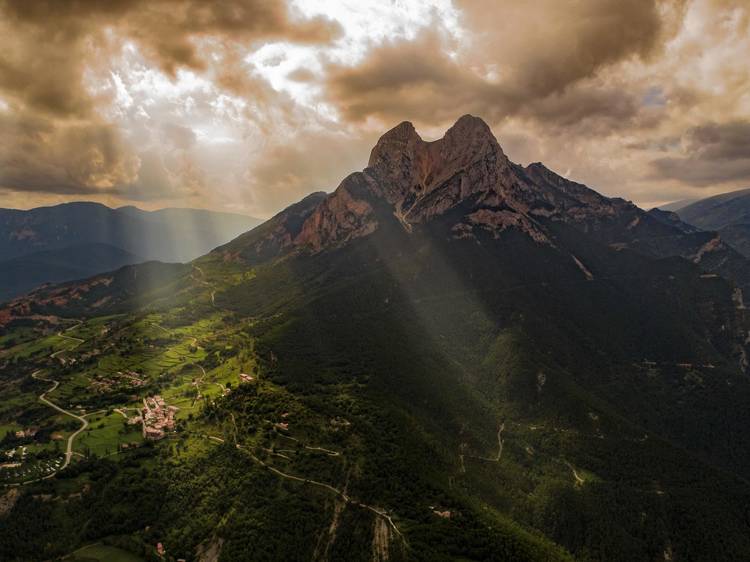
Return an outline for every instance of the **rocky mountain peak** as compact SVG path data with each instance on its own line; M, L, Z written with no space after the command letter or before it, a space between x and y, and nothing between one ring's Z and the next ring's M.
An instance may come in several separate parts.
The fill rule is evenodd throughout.
M405 153L409 153L413 151L415 146L424 143L411 122L404 121L381 136L372 151L368 163L368 167L378 167L395 156L400 156Z
M506 157L487 124L477 116L464 115L439 140L423 141L411 122L402 122L382 136L372 151L367 169L346 178L331 196L325 200L307 221L295 243L318 250L369 234L377 229L387 215L398 220L409 233L415 225L423 224L470 200L470 207L498 208L510 200L509 193L522 188L514 166ZM489 220L492 232L509 226L527 225L528 221L505 209L503 216L487 215L487 211L473 217L473 224L483 224Z
M430 142L422 139L411 122L404 121L384 134L372 150L367 168L344 179L335 191L326 197L293 229L280 225L280 231L271 233L274 243L269 246L282 248L301 247L317 251L342 245L354 239L368 235L396 219L407 232L436 219L445 220L445 226L455 238L476 238L482 233L497 237L507 230L521 231L539 243L552 244L544 224L551 221L577 224L586 229L598 229L602 221L610 221L623 210L638 214L635 207L624 202L607 198L584 186L555 173L538 162L525 167L514 164L507 158L486 122L472 115L464 115L439 139Z
M422 161L427 143L418 135L412 123L406 121L401 123L381 136L372 151L368 163L368 168L376 170L383 178L396 183L411 182L415 165Z
M443 150L448 153L455 152L480 153L488 149L498 150L502 153L498 143L490 128L485 121L478 117L467 114L457 120L455 124L447 130L443 138L436 142L441 143Z
M383 134L371 152L368 167L376 169L390 176L399 177L398 171L406 165L415 164L424 168L444 167L448 165L464 165L490 151L504 154L488 125L480 118L470 115L464 115L452 127L447 130L443 138L430 142L422 140L411 122L405 121Z
M476 164L483 161L491 167L507 167L508 161L489 127L482 119L465 114L445 134L443 138L429 142L420 137L410 122L403 122L383 135L372 151L367 168L382 181L384 189L383 194L388 201L398 207L404 204L411 207L414 202L424 197L450 179L468 170Z

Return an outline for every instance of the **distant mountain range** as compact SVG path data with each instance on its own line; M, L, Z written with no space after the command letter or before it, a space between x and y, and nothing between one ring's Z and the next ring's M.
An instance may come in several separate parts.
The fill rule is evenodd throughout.
M260 220L242 215L191 209L165 209L157 211L145 211L132 207L111 208L97 203L78 202L27 210L0 209L0 301L18 295L46 282L58 282L85 277L129 264L152 260L167 262L184 262L194 259L259 224Z
M683 199L685 200L673 201L675 202L665 204L658 207L661 210L665 211L676 212L685 207L700 200L698 199Z
M704 230L717 231L724 241L747 257L750 257L750 189L745 189L713 196L704 199L673 203L659 208L665 210L673 209L683 221Z
M750 224L750 189L746 189L717 195L692 202L680 208L676 211L684 221L706 230L720 230L727 227L742 224Z

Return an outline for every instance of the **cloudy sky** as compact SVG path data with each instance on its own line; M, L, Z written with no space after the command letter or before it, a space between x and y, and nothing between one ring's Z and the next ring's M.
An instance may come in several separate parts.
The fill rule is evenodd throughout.
M188 206L234 211L265 218L311 191L332 190L347 173L365 167L371 146L383 132L403 120L412 120L424 138L436 138L463 113L477 114L490 124L508 156L522 164L540 160L556 171L610 195L623 196L644 206L750 187L750 4L745 0L343 0L183 0L0 0L0 206L24 208L73 200L96 200L112 205L133 204L145 208Z

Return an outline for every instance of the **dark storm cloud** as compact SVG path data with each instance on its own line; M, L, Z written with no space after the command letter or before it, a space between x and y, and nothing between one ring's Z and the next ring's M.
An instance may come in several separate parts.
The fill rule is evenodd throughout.
M496 2L472 0L460 3L472 33L467 45L453 44L432 26L416 38L391 41L371 50L363 62L354 66L330 65L327 85L331 101L339 107L346 118L355 121L375 117L388 121L409 118L432 124L441 124L457 114L473 112L494 120L502 116L517 115L545 120L551 123L578 122L589 117L608 115L614 124L632 118L639 110L636 95L590 83L580 90L574 87L608 66L630 58L647 59L662 46L664 32L657 0L589 0L573 2L554 0L535 0L531 2L503 2L501 9Z
M11 115L0 114L0 188L16 190L68 194L111 193L118 184L135 181L139 166L139 160L122 141L120 133L114 126L101 123L87 123L57 124L46 118L20 112Z
M216 37L244 43L280 39L300 43L326 43L342 32L337 24L325 18L303 19L292 14L284 0L130 0L34 0L4 0L1 5L3 17L15 25L45 30L50 37L73 43L88 35L97 34L107 27L111 27L126 36L136 40L156 61L162 69L173 72L179 67L204 68L206 62L200 54L195 41L205 38Z
M164 70L172 74L180 67L204 69L207 64L198 49L201 41L214 40L213 48L204 50L212 53L237 44L248 45L259 41L282 40L305 43L326 43L342 32L337 24L325 18L301 19L291 15L285 2L269 0L226 1L178 0L87 1L81 0L2 0L0 7L0 89L27 106L59 115L81 115L87 113L94 102L82 83L86 65L106 64L110 49L120 44L106 35L108 30L121 37L133 40Z
M678 155L656 159L652 163L655 172L662 177L679 180L694 186L710 186L720 183L740 181L750 182L750 121L734 121L720 124L712 123L692 128L686 132L682 140L682 149Z
M338 106L347 120L360 121L373 116L388 122L410 119L428 123L442 123L453 118L457 114L472 112L485 115L493 109L493 105L503 103L501 88L489 83L455 62L445 52L442 37L431 31L426 31L414 40L404 39L388 42L372 50L363 62L353 67L330 65L328 69L327 91L332 102Z
M525 2L497 2L493 0L459 0L458 4L465 16L467 24L477 38L473 55L485 63L498 64L502 82L512 82L520 93L534 97L541 97L560 91L579 80L593 76L602 68L634 56L647 58L660 49L665 29L660 12L661 6L682 3L656 0L577 0L529 0Z

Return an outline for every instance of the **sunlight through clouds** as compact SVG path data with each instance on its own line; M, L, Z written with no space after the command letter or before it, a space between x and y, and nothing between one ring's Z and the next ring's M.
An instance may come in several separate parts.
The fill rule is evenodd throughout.
M231 209L266 217L314 190L333 190L340 179L365 165L372 142L379 133L402 120L414 120L427 139L436 137L463 112L480 115L492 125L508 154L521 163L540 160L608 194L628 197L643 205L750 186L742 159L727 159L722 170L708 171L699 151L689 152L684 147L697 130L731 131L732 123L750 122L750 70L739 62L750 49L748 5L730 0L637 0L627 5L614 0L499 2L476 0L395 1L390 2L302 0L239 5L236 12L206 9L188 18L190 2L178 11L166 0L158 0L145 6L105 5L60 12L55 26L66 31L43 49L34 49L51 31L48 15L7 5L0 25L6 66L0 65L0 110L7 134L0 133L0 198L16 204L25 198L31 206L73 194L102 201L138 201L152 208L173 204ZM61 155L65 148L48 145L65 138L88 144L106 129L111 153L104 159L90 145L81 145L75 171ZM165 126L189 130L196 140L188 146L163 145ZM24 132L28 149L21 154L7 131ZM135 182L129 171L140 161ZM717 178L717 183L701 184L705 177ZM541 22L539 11L554 15Z

